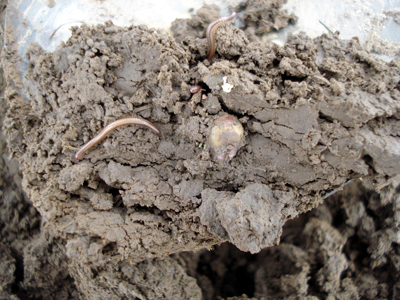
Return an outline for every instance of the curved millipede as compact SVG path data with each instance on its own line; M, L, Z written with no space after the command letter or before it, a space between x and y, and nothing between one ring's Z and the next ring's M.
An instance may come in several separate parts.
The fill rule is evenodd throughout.
M139 125L144 126L150 129L158 135L161 135L161 131L152 123L144 119L135 117L128 117L130 118L125 118L117 120L113 122L108 125L98 134L92 139L83 146L80 149L75 155L76 159L80 160L86 152L102 141L107 135L115 129L121 126L128 125Z
M212 22L208 27L206 33L207 41L208 45L207 58L210 62L215 52L215 38L214 34L217 28L222 25L232 21L237 16L236 12L232 12L229 16L222 17Z

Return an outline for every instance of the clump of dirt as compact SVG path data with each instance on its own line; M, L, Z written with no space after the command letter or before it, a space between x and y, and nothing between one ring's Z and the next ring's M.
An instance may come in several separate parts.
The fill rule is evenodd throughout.
M250 0L243 3L238 7L244 10L243 22L245 23L246 27L245 31L248 36L256 35L257 37L261 37L265 34L285 28L289 25L297 22L297 16L290 14L286 11L281 9L283 5L288 1L286 0L276 0L272 1L254 0Z
M215 251L203 251L196 253L183 253L178 256L186 262L187 273L196 278L199 285L202 289L204 299L214 299L219 296L225 299L294 299L295 296L310 300L325 299L397 299L399 295L399 250L397 238L399 217L398 212L400 185L400 176L378 194L373 191L371 183L366 180L353 183L340 192L329 198L319 207L285 224L280 245L268 248L255 255L241 252L236 248L226 243L216 247Z
M313 40L302 34L293 36L283 48L268 42L249 40L243 32L228 25L216 30L217 52L211 62L204 60L207 48L205 39L196 39L196 32L178 44L174 38L143 26L123 28L109 24L74 28L72 38L53 53L47 53L36 44L30 46L26 88L31 100L24 100L10 85L5 93L10 107L4 124L11 153L22 163L23 185L39 214L46 229L38 233L40 218L22 194L12 194L11 179L2 182L2 196L1 237L16 232L0 242L1 270L8 270L1 285L5 298L17 291L46 298L55 293L63 298L157 298L194 299L237 296L289 298L299 294L306 299L333 297L344 299L384 299L398 296L399 251L398 246L398 183L394 180L400 169L400 121L400 60L384 63L372 57L361 48L357 40L341 41L337 35L325 35ZM245 130L244 144L232 160L223 162L212 159L207 141L215 120L227 114L236 115ZM161 138L143 127L121 127L78 161L73 157L77 150L110 122L125 116L139 116L155 123L162 132ZM370 187L332 198L307 215L303 213L322 203L321 197L350 179L362 177L378 190L391 183L379 196ZM218 16L216 8L211 6L198 15L199 32ZM244 254L226 242L211 253L205 250L228 240L241 250L257 253L263 248L282 243L256 255ZM6 69L8 82L20 86L16 69ZM204 90L191 96L188 87L199 83ZM13 58L10 50L2 55ZM158 258L176 252L168 258Z
M109 22L103 25L75 27L69 40L53 53L46 53L38 44L31 44L28 53L29 60L26 86L31 102L13 94L8 96L11 105L4 125L11 152L22 164L24 188L52 234L65 238L67 255L82 262L100 266L110 259L129 259L136 262L181 251L195 251L229 241L242 250L254 253L279 243L283 225L289 220L319 205L326 191L339 187L350 178L369 177L380 187L400 171L400 138L398 133L400 114L400 60L384 63L374 58L362 49L357 40L341 41L336 35L325 35L313 40L302 34L291 37L286 45L281 47L268 42L249 42L243 32L229 25L219 28L216 34L217 54L210 62L204 59L206 52L206 40L188 40L186 45L177 43L173 37L142 26L121 28ZM245 131L245 144L229 163L212 160L206 142L215 119L228 113L237 116ZM74 157L75 151L110 122L127 115L140 116L156 124L163 134L160 138L144 127L125 127L115 132L78 162ZM188 87L199 82L205 90L189 99Z

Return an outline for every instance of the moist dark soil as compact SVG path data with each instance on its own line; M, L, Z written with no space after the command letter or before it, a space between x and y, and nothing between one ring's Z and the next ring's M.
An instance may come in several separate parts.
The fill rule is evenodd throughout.
M400 201L400 59L383 62L367 53L356 38L346 41L331 32L312 40L304 34L292 35L283 47L258 38L264 33L280 29L296 21L296 17L281 10L283 1L249 1L235 10L243 12L244 31L227 24L216 30L216 54L210 61L206 60L207 44L204 33L209 23L219 16L216 6L203 6L191 20L176 20L172 26L173 36L143 26L119 27L110 22L94 26L72 27L72 37L50 54L34 42L29 46L23 90L17 55L12 46L3 51L3 64L7 84L2 107L8 108L2 123L12 161L7 157L3 140L0 222L1 282L0 297L7 299L215 299L219 297L229 299L396 299L400 292L398 273L400 269L399 243ZM237 154L230 160L215 157L210 136L215 120L228 114L235 116L245 130L240 144L223 146L236 147ZM76 151L111 122L127 116L139 117L151 121L161 130L161 136L138 125L119 127L77 161ZM188 88L196 83L203 88L199 93L191 95ZM351 180L345 190L324 199L331 191L339 189Z

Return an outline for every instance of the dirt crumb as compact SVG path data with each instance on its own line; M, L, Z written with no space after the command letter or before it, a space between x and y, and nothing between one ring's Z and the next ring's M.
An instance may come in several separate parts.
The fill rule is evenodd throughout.
M286 27L290 24L296 24L297 18L294 14L290 14L280 8L288 1L284 0L275 0L271 1L255 0L251 0L243 3L244 12L243 21L247 27L245 31L248 36L254 36L254 34L259 37L271 32L279 30Z

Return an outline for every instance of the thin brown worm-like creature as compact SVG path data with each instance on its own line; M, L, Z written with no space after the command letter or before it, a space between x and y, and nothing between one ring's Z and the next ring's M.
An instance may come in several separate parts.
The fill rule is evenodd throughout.
M232 12L230 16L222 17L212 22L208 27L206 33L207 41L208 45L207 58L210 61L213 56L215 52L215 39L214 34L217 28L222 25L232 21L236 16L236 12Z
M110 132L119 127L125 125L130 125L135 124L144 126L150 129L158 135L162 132L152 123L144 119L140 118L132 117L128 117L130 118L125 118L117 120L113 122L108 125L98 134L92 139L79 149L75 156L76 159L80 160L86 152L92 148L104 139Z

